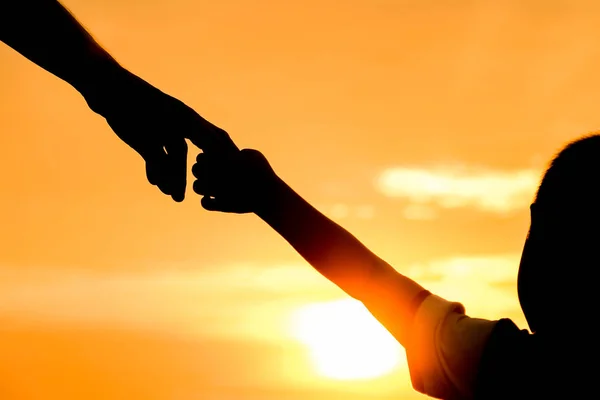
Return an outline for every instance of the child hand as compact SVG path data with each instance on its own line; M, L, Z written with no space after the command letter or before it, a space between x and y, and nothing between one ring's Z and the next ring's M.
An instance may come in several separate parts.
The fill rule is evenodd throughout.
M192 168L192 173L197 178L193 185L194 191L203 197L201 203L206 210L233 213L243 213L256 212L269 198L272 193L278 179L264 155L256 150L245 149L220 155L201 153L197 156L196 163Z

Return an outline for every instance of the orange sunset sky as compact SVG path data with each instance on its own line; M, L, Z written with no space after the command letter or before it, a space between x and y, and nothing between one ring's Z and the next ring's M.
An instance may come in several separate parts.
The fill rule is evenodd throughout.
M289 0L67 0L63 2L121 64L166 92L184 101L207 119L227 130L238 145L263 150L280 176L327 215L347 228L382 258L435 293L464 304L470 315L485 318L511 317L521 328L527 328L517 300L516 277L520 253L529 223L528 208L545 165L564 143L600 127L600 64L600 3L595 1ZM142 159L119 140L72 87L0 44L0 182L0 398L5 400L54 399L258 400L281 399L423 399L412 389L402 349L362 307L318 274L257 217L208 213L188 186L187 199L179 205L147 183ZM190 163L198 152L190 150Z

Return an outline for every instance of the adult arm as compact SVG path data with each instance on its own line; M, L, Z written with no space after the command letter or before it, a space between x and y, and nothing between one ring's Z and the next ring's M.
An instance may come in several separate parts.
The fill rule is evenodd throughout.
M56 0L7 0L1 5L0 22L0 40L37 65L70 84L85 96L94 96L94 92L107 88L105 85L114 75L123 73L122 68L112 56L100 46L67 9Z
M177 201L182 201L185 194L187 145L185 139L190 139L192 143L206 151L225 151L237 149L225 131L208 122L182 102L164 93L124 68L106 51L101 47L67 9L55 0L6 0L0 6L0 40L39 66L68 83L81 93L92 110L104 117L117 135L144 158L148 181Z

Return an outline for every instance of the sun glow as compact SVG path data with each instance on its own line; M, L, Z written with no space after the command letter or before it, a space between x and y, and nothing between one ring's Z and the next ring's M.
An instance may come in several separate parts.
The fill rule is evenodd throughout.
M360 302L351 299L313 304L301 308L293 314L293 333L295 337L308 347L312 361L318 373L323 376L334 379L343 380L368 379L374 378L387 374L397 367L403 353L401 346L374 318Z

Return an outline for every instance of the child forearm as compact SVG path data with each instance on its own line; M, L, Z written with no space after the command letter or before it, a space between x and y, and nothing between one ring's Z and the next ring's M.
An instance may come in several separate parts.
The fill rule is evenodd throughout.
M410 305L414 298L424 289L415 282L403 276L364 246L358 239L314 208L278 177L268 196L256 214L287 240L294 249L319 272L351 296L363 302L366 306L395 337L403 343L405 339L403 333L407 328L411 318Z

